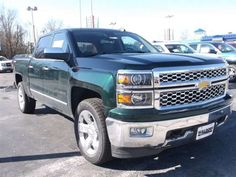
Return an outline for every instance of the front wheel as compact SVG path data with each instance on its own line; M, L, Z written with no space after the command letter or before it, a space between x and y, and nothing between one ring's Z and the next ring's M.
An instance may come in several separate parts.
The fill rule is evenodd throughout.
M37 101L27 96L24 89L22 82L21 81L18 85L17 90L18 104L21 111L21 112L30 114L34 112L35 110L36 102Z
M228 81L233 82L236 80L236 66L232 65L229 65L229 72L230 80Z
M76 111L74 127L75 131L75 134L78 146L82 155L90 162L94 164L101 164L111 159L111 150L109 141L106 128L105 119L102 100L97 98L90 98L92 99L87 99L81 102L78 106Z

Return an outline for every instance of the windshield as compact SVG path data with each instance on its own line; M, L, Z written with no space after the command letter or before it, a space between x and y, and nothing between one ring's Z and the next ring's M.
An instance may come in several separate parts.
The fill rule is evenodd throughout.
M157 44L153 44L153 45L158 51L162 53L165 52L165 51L162 46L161 46Z
M187 46L188 45L180 44L167 44L165 45L171 53L194 53L194 50Z
M76 44L77 47L81 56L86 57L102 54L126 53L158 53L157 49L156 49L149 43L138 35L132 33L115 31L94 31L90 30L92 31L75 31L72 33L74 37Z
M8 59L2 56L0 56L0 61L8 61Z
M227 44L223 43L213 43L213 45L217 48L223 53L233 52L236 51L233 47Z

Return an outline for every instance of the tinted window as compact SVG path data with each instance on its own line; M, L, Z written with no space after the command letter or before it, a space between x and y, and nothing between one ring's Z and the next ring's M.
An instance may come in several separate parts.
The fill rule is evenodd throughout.
M111 31L74 31L73 34L76 43L80 54L80 56L87 57L102 54L126 53L148 53L146 52L156 53L158 52L153 46L139 36L132 33L125 32Z
M37 46L35 50L35 53L34 54L36 58L42 58L43 56L43 52L45 48L49 48L51 44L52 37L50 36L45 36L41 38L40 38L38 42Z

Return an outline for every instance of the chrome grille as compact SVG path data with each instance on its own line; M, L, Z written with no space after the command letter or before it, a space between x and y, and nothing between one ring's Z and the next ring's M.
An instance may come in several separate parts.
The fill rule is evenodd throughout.
M12 66L11 63L6 63L6 66L11 67Z
M204 70L196 71L184 72L168 73L164 73L159 75L160 83L177 82L183 82L197 80L205 78L209 78L211 79L216 78L223 77L227 75L227 71L226 68L219 68L217 69Z
M173 91L161 92L160 95L160 107L162 108L166 108L176 106L183 106L192 104L201 103L215 99L220 97L224 95L226 86L226 84L220 84L218 85L213 85L207 88L202 90L196 89L192 89Z

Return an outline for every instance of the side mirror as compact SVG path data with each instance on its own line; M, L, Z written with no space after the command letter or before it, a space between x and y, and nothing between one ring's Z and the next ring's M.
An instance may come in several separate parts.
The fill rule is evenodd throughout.
M45 48L43 53L44 57L43 58L57 59L60 60L68 60L69 58L69 53L65 52L60 48Z

